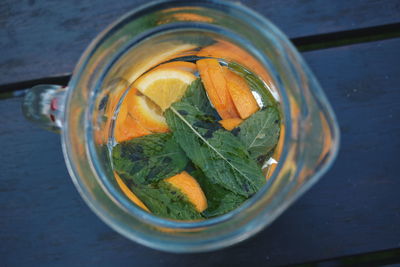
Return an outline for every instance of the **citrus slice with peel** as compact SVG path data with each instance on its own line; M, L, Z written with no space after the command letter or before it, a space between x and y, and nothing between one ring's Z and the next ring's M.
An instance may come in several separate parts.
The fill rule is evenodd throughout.
M149 210L141 200L132 192L116 172L114 172L114 175L117 182L121 190L131 201L144 210L148 212L150 212Z
M184 56L195 55L196 52L193 50L197 48L197 45L179 42L180 41L171 41L167 42L151 42L151 45L145 42L134 49L134 52L129 52L129 55L121 58L121 59L117 65L122 66L131 66L123 70L117 75L120 76L130 84L132 83L148 70L156 66L161 63L175 58Z
M208 208L206 197L202 189L197 181L189 174L185 171L184 171L176 175L165 179L166 182L179 189L188 199L194 206L197 211L201 212Z
M184 94L188 86L196 79L195 75L189 72L176 69L162 68L158 68L160 69L155 69L147 73L141 77L134 83L134 87L138 89L141 93L147 97L160 107L163 112L173 103L180 100Z
M259 107L256 100L253 95L251 90L245 79L239 75L225 67L223 69L227 83L228 90L235 107L238 113L242 119L246 119L259 110Z
M168 126L160 108L144 95L140 95L138 91L134 87L128 92L127 97L128 114L133 118L138 121L141 126L146 129L152 132L159 133L168 132L169 130Z
M219 122L226 130L231 131L235 128L239 126L243 121L242 119L238 118L232 118L228 119L220 120Z
M115 122L116 124L116 128L120 125L124 123L128 114L128 106L125 100L121 104L120 108L119 106L119 111Z
M190 62L182 61L173 61L171 62L165 63L158 66L154 69L176 69L193 73L197 71L197 69L196 64Z
M217 59L209 58L207 59L201 59L196 62L199 72L201 78L210 101L213 105L222 119L236 118L240 117L237 111L230 94L227 85L227 81L225 76L224 71Z
M121 142L129 140L134 138L144 136L152 133L148 130L149 129L144 128L140 123L129 114L128 114L124 122L120 124L117 124L114 131L114 135L117 142Z

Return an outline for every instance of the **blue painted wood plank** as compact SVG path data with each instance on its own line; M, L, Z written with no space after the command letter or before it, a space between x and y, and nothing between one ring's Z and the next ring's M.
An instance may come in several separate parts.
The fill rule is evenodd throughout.
M5 84L71 73L79 57L91 40L110 23L128 11L147 1L143 0L115 0L111 2L107 0L74 0L64 1L42 0L19 1L11 0L1 0L0 8L0 84ZM356 29L400 22L400 5L398 0L351 0L341 0L329 1L328 5L326 0L268 0L247 0L241 2L260 13L274 22L291 38Z

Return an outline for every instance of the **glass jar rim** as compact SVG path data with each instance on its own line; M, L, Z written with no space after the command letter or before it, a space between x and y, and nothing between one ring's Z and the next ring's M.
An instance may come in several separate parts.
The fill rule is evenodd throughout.
M94 53L109 36L114 29L142 15L152 11L156 7L158 11L164 6L172 5L179 6L198 6L232 10L244 14L248 24L268 29L268 33L279 37L279 41L283 41L285 45L294 49L288 39L271 23L260 15L246 7L236 3L221 1L209 1L156 1L137 8L122 17L104 30L92 42L80 59L69 85L70 89L67 93L66 102L66 109L64 121L65 129L62 133L63 149L69 171L77 188L81 195L96 214L110 225L114 223L101 211L96 207L96 203L85 195L84 191L84 187L79 180L79 175L75 169L74 162L71 156L70 142L68 132L69 123L70 118L69 103L74 90L77 86L85 68ZM128 201L115 191L109 187L102 186L104 191L108 193L111 198L116 199L120 207L130 213L134 216L152 225L172 229L191 229L209 227L229 221L241 215L243 211L248 209L260 201L268 189L266 185L260 191L238 208L224 215L218 217L195 222L177 221L170 220L147 213ZM285 90L279 90L283 108L285 132L283 149L281 157L282 164L279 164L268 183L273 184L288 155L288 146L292 133L291 128L292 124L289 99L285 94ZM106 174L99 172L97 168L92 166L94 161L99 160L94 157L93 148L89 143L86 147L86 152L95 176L101 181L107 180L99 177ZM250 229L250 236L265 226L281 213L284 209L280 208L275 210L275 214L270 214L269 222L263 223L253 229ZM268 60L264 55L252 49L253 54L256 54L258 60L265 65ZM89 104L85 112L86 118L90 117ZM320 177L326 170L328 166L324 170L319 170L320 174L314 175ZM114 225L114 229L120 232L124 232L123 230ZM331 155L332 159L337 155L335 149ZM88 135L90 127L85 130ZM147 243L142 240L136 240L142 243ZM86 141L91 137L85 136ZM88 101L94 101L91 97ZM287 206L295 200L294 198ZM147 244L151 246L155 244Z

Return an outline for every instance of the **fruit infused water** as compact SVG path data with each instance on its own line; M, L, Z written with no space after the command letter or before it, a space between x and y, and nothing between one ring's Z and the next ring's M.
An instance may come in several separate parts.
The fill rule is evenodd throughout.
M222 215L235 209L259 191L267 182L277 163L282 144L281 119L279 101L267 87L269 76L261 65L240 48L226 41L219 40L205 46L195 48L150 68L142 75L133 81L125 94L120 100L113 125L113 137L111 150L114 173L118 184L125 195L138 206L148 212L161 217L178 220L200 220Z

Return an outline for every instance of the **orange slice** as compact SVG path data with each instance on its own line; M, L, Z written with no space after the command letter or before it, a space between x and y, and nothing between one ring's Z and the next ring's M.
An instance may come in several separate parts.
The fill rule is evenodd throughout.
M130 190L119 176L115 171L114 174L114 175L117 182L122 192L134 203L141 208L148 212L150 212L149 210L141 200Z
M162 114L162 112L158 106L153 103L143 95L139 95L136 89L132 88L130 92L129 91L127 97L128 109L128 113L144 128L152 132L159 132L157 133L167 132L169 129L165 119Z
M209 17L200 15L193 13L185 12L180 13L172 14L172 17L179 21L187 21L206 22L210 23L214 21L214 19Z
M226 130L230 131L237 127L239 125L243 122L243 120L239 118L232 118L228 119L220 120L219 122Z
M123 101L121 105L115 122L117 127L122 124L123 124L126 119L126 118L128 114L128 107L126 101Z
M233 72L227 68L223 67L224 72L227 83L228 90L234 104L239 114L242 119L246 119L260 109L246 81L239 75Z
M209 97L211 102L215 108L222 119L239 118L239 114L238 114L234 105L231 97L228 91L227 84L225 77L224 72L219 62L215 59L201 59L196 62L202 81Z
M202 48L197 54L197 56L202 57L213 57L227 59L227 60L239 63L245 66L245 67L259 75L264 81L270 85L273 85L272 81L269 74L265 69L252 55L242 48L231 43L223 40L219 40L218 42L209 46Z
M160 69L176 69L184 71L193 73L197 71L197 69L196 64L190 62L180 61L175 61L166 63L160 65L153 70Z
M173 103L180 100L184 94L188 86L196 79L195 75L189 72L176 69L162 68L153 70L139 78L134 84L134 87L138 89L142 94L146 96L162 109L162 111L166 110Z
M190 175L185 171L169 178L165 179L166 182L179 189L183 194L187 196L188 200L192 203L197 211L201 212L208 208L207 200L203 191L197 181Z
M152 133L147 129L143 127L140 123L129 114L128 114L124 122L120 124L117 124L115 130L114 135L117 142L121 142L129 140L138 137L147 135Z
M156 66L161 63L181 56L192 55L198 52L192 51L198 47L193 44L182 43L177 41L172 41L170 42L152 42L151 44L147 44L139 45L134 51L128 52L130 54L128 56L121 58L121 62L119 62L118 66L131 66L128 68L121 68L124 70L115 70L117 73L114 75L122 78L128 82L128 84L132 84L136 80L148 70Z

